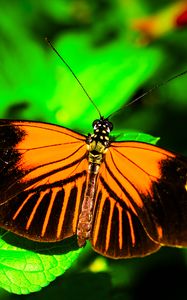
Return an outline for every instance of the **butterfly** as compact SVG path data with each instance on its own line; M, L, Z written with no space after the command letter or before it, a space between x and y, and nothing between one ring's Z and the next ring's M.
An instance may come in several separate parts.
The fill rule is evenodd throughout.
M114 126L107 118L101 117L93 122L93 133L86 136L61 126L38 122L28 121L0 120L0 226L16 234L38 242L57 242L77 234L78 247L83 247L88 239L94 250L105 256L112 258L127 258L146 255L156 251L163 245L181 247L187 247L187 158L175 153L147 143L134 141L111 141L110 134Z

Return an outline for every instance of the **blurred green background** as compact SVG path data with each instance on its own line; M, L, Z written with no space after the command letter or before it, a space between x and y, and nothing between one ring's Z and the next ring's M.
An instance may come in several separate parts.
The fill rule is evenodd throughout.
M178 152L187 156L187 141L186 137L187 119L187 76L180 77L156 90L132 105L125 107L125 105L157 84L187 69L187 1L107 0L37 0L19 0L9 1L1 0L0 5L0 117L5 118L38 120L63 125L86 134L90 132L92 122L99 115L70 73L44 40L47 36L59 52L72 68L102 113L105 117L123 107L125 108L113 116L112 120L116 132L124 132L128 130L134 130L148 133L160 138L159 145ZM81 253L70 269L63 275L37 293L23 296L8 293L4 289L0 290L0 299L53 299L106 299L118 300L125 299L186 299L187 251L183 249L165 248L146 258L115 261L101 257L92 251L88 246ZM0 263L5 267L7 262L2 250Z

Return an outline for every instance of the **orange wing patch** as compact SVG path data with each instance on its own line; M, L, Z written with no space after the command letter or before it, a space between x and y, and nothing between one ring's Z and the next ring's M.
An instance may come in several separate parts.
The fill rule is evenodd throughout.
M110 159L108 154L106 157L106 161L107 165L111 165L111 162L116 171L115 174L119 173L124 179L126 173L126 181L129 181L131 186L135 186L139 193L143 193L145 196L152 193L151 187L153 181L158 181L162 174L161 173L160 163L164 160L174 157L174 155L168 151L159 148L149 144L140 143L136 142L127 142L123 143L112 143L109 149ZM137 200L135 201L139 207L144 206L140 199L136 196L132 194L132 198ZM131 189L131 193L135 192L135 189ZM121 145L124 144L125 146ZM130 193L130 186L129 191Z

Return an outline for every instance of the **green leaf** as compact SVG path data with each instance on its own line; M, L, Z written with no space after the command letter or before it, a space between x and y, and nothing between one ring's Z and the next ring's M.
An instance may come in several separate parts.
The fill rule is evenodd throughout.
M91 44L89 34L69 34L59 40L55 45L59 52L71 67L99 109L102 115L106 116L120 108L134 93L137 88L157 69L162 60L162 54L157 48L151 48L143 49L121 40L107 44L101 47L97 47ZM98 113L72 75L58 58L52 53L57 72L57 86L56 91L49 104L50 110L54 111L55 118L51 121L55 123L60 123L68 127L86 132L90 131L90 126L93 120L98 118Z
M154 137L151 135L145 133L134 131L120 132L122 131L115 131L115 132L112 137L115 141L136 141L149 143L154 145L158 142L160 138L158 137Z
M6 25L3 29L4 36L6 36L5 43L0 46L0 53L3 63L1 67L0 82L0 98L4 100L0 102L1 116L7 118L17 118L38 120L42 120L63 125L86 133L90 131L90 127L93 120L98 117L97 112L72 75L54 52L41 40L40 44L28 38L28 34L23 25L16 33L12 34L17 20L15 14L11 14L6 17ZM57 42L53 42L56 48L71 67L86 89L100 110L102 115L106 116L120 108L133 95L137 88L151 76L159 67L163 59L162 51L156 47L142 48L129 43L122 39L117 40L101 46L95 46L90 38L90 34L71 33L59 38ZM10 114L10 107L20 105L22 109L20 108L17 113L14 109ZM0 13L0 24L5 22L4 13ZM46 54L48 50L48 58Z
M66 241L55 243L36 243L16 236L10 233L6 233L0 241L0 286L10 292L18 294L27 294L33 292L39 291L42 287L46 286L58 276L62 275L72 264L82 250L81 248L77 249L75 246L75 242L71 239L67 239Z

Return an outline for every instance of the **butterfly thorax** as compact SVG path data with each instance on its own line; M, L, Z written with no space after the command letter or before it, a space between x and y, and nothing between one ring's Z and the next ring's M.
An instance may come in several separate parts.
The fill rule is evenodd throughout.
M106 119L102 118L99 120L95 120L93 123L94 134L89 134L86 141L88 150L88 162L89 160L88 173L87 184L84 197L81 208L77 229L78 244L80 247L84 245L88 238L89 240L92 227L94 202L96 189L98 173L99 172L100 164L102 163L105 152L106 153L110 143L109 136L112 129L112 124Z

